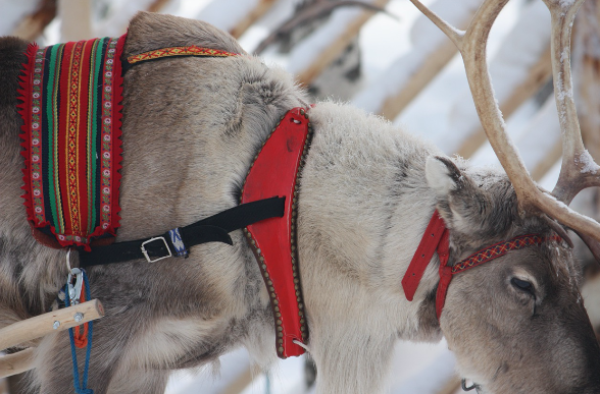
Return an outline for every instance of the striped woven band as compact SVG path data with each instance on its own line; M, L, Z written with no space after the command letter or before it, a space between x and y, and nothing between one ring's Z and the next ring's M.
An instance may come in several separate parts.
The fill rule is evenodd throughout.
M563 239L557 235L546 237L535 234L529 234L516 237L509 240L500 242L479 251L458 263L452 267L452 274L454 275L462 272L470 268L476 267L489 261L502 256L512 250L516 250L535 245L539 245L548 241L556 241L558 242Z
M444 260L440 255L440 264L439 273L440 279L436 294L436 313L439 321L441 315L449 285L454 275L464 272L468 269L476 267L506 254L512 250L516 250L536 245L538 246L545 242L552 241L560 242L562 238L556 234L551 236L543 236L536 234L530 234L515 237L509 240L500 242L485 248L475 253L463 260L453 266L447 266L447 256ZM444 248L448 248L446 239Z
M24 122L22 134L25 161L24 186L28 220L36 230L49 240L46 245L60 247L79 245L88 248L92 238L114 235L119 224L118 203L120 177L121 145L120 139L122 87L121 57L125 36L118 38L104 38L54 45L42 49L33 43L27 50L28 62L23 66L19 92L22 103L18 106Z
M238 54L224 51L199 47L194 45L190 46L174 47L163 48L127 57L127 62L130 66L140 62L172 57L184 57L188 56L209 57L223 57L238 56Z

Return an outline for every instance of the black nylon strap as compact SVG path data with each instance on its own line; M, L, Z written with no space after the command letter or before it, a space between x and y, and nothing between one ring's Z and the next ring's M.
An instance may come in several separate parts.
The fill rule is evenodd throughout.
M188 249L194 245L210 242L222 242L232 245L233 241L228 233L265 219L284 216L285 206L285 197L274 197L240 205L179 229L183 242ZM146 258L142 251L142 243L149 257L152 260L170 255L167 246L174 253L175 247L168 232L157 237L117 243L106 246L94 248L91 252L79 251L80 268L96 265L102 265ZM156 238L149 242L152 238Z

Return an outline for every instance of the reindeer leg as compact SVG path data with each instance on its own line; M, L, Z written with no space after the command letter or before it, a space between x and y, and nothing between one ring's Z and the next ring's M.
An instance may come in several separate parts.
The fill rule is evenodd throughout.
M169 371L165 370L153 370L134 368L136 369L129 369L125 367L116 368L117 370L114 377L111 382L107 392L110 394L133 394L137 393L152 394L161 394L165 391L169 375Z
M356 331L350 331L334 330L335 322L328 326L333 329L322 336L316 333L311 339L312 356L317 367L316 392L320 394L336 394L381 393L385 391L384 383L388 374L388 367L391 363L391 358L393 353L395 337L380 335L358 335Z

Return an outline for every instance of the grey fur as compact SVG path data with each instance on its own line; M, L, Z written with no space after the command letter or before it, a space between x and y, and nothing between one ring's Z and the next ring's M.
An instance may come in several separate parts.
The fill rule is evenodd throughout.
M451 261L455 262L482 247L527 232L550 233L548 223L534 215L518 215L514 191L501 171L470 169L467 163L437 157L441 153L434 147L396 129L382 119L341 104L319 103L309 113L316 133L301 177L298 232L301 274L311 337L309 346L318 369L317 393L383 393L394 342L398 339L438 341L443 333L457 356L461 374L478 382L486 393L600 393L600 352L578 292L578 278L570 251L562 243L517 251L454 278L439 325L434 309L438 262L434 257L412 302L407 301L399 284L434 209L438 207L451 230ZM133 67L125 76L123 129L124 163L121 194L122 218L118 241L148 237L201 219L236 205L244 177L257 150L279 118L292 107L304 105L304 95L283 71L266 67L259 59L246 56L231 58L183 58L146 63ZM97 393L162 393L170 370L203 365L236 346L245 346L263 366L275 359L274 334L269 299L254 258L240 231L232 232L233 246L215 243L195 246L189 259L165 261L151 265L141 261L89 269L92 295L104 303L107 315L95 325L90 385ZM32 238L20 195L22 159L19 155L19 118L15 109L17 77L26 43L13 38L0 39L0 237L0 327L47 310L66 276L65 253L38 245ZM161 47L192 44L244 53L234 39L204 23L163 15L140 13L131 22L125 50L127 55ZM51 335L37 344L36 369L29 377L31 393L58 394L73 390L67 335ZM515 276L535 283L535 299L509 283Z

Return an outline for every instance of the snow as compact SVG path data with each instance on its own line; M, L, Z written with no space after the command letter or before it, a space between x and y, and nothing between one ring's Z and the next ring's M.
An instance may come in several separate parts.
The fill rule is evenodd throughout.
M501 103L510 97L514 89L526 81L530 68L536 64L549 45L550 27L550 15L543 2L537 1L529 4L521 12L518 20L499 48L496 54L490 62L490 74L496 95L496 99ZM456 152L469 136L480 127L480 121L471 98L471 92L466 88L453 105L449 121L450 127L454 132L442 139L440 145L444 147L445 152L450 154Z
M236 0L214 0L204 7L199 14L197 14L196 19L208 21L215 26L226 31L231 31L237 24L243 20L246 15L258 5L261 0L246 0L242 1ZM228 12L222 12L225 8Z
M223 393L229 384L237 379L250 367L251 363L247 350L240 349L235 351L228 353L221 357L219 361L221 365L218 371L214 371L210 366L208 366L199 371L191 370L184 370L173 373L166 388L165 394L178 394L202 392L204 394L219 394Z
M453 354L445 347L439 349L438 353L424 365L414 372L404 377L399 384L394 385L391 390L391 394L434 394L439 392L440 388L447 384L455 374L455 370L456 360ZM440 346L447 346L444 340ZM395 368L394 373L399 372Z
M364 11L355 7L343 7L335 10L332 14L330 18L325 24L296 45L289 54L287 70L294 74L299 74L305 70L316 61L317 57L330 47L335 40L346 30L348 25Z
M467 25L475 11L476 11L484 0L457 0L450 2L442 0L438 0L428 8L453 26L459 28L466 28ZM410 35L413 46L419 50L422 48L431 48L431 46L438 46L448 39L443 32L424 15L419 14L419 18L415 22Z
M515 141L515 145L522 158L526 168L531 172L544 160L547 154L556 144L560 143L561 135L561 131L557 119L557 114L556 107L553 96L550 96L541 109L536 113L535 105L529 101L523 108L525 117L533 116L531 120L517 119L520 127L516 127L509 122L507 129L508 135ZM488 142L474 154L471 160L475 165L494 165L499 164L498 160Z
M581 169L580 172L583 174L589 173L593 174L597 174L600 168L595 162L587 150L584 150L579 156L574 158L575 164L580 165Z
M260 42L285 21L293 15L295 4L295 0L279 0L272 6L262 18L251 26L239 39L240 44L250 53L258 46ZM267 51L262 56L265 60L270 61L271 52L267 48Z
M148 9L155 0L129 0L125 2L119 2L113 1L106 18L97 22L96 26L94 27L95 35L99 37L106 36L119 36L125 33L127 27L130 19L140 10Z
M457 129L449 120L454 102L461 101L465 105L473 105L468 86L461 56L456 56L439 74L407 107L394 123L416 134L430 139L447 152L452 153L457 149L451 145L446 147L451 135L458 139L464 139L464 130ZM519 14L522 2L511 1L503 10L498 17L491 31L488 43L488 53L494 53L501 44L503 39L510 30Z
M556 105L553 96L549 97L544 105L530 122L526 126L517 140L517 145L520 152L526 153L523 157L527 169L531 171L539 165L545 158L552 148L561 142L561 131L557 119Z
M561 162L559 159L546 174L538 183L543 189L548 190L553 190L558 180L560 172L561 166Z
M17 1L11 0L0 0L0 9L2 12L0 27L0 36L11 34L21 20L28 15L33 13L36 9L38 4L38 0L21 0Z
M418 13L419 17L410 31L410 43L412 50L396 60L388 70L354 98L353 104L370 112L379 112L387 98L400 92L410 80L411 76L423 66L432 53L449 40L429 19L419 13L415 6L414 11ZM440 0L430 6L430 9L454 26L464 26L483 0L465 0L450 2Z
M178 6L172 11L170 13L177 16L189 18L193 18L201 13L202 9L206 7L211 0L178 0Z
M567 9L571 7L575 2L575 0L560 0L559 2L560 6L564 9Z

